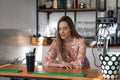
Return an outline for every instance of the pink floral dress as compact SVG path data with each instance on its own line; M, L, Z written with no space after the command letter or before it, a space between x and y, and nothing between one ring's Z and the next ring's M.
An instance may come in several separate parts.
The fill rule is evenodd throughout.
M83 38L75 38L73 41L72 46L70 50L71 51L66 52L68 53L63 55L62 56L64 62L68 62L72 64L75 68L90 68L90 65L88 60L86 56L86 50L85 39ZM44 60L43 61L43 65L45 66L49 66L49 62L50 64L51 62L54 63L59 63L57 60L57 55L56 44L56 40L54 40L49 51L47 53Z

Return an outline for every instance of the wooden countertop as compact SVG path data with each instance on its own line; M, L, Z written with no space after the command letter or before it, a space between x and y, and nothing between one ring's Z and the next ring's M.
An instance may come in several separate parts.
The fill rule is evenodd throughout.
M6 77L4 76L9 77L15 76L18 77L24 77L39 78L54 78L61 79L76 80L107 80L102 78L101 70L95 69L76 69L68 70L63 68L59 68L47 67L43 67L39 65L35 67L35 71L39 71L54 72L60 72L75 73L79 73L77 74L82 73L84 73L88 75L86 77L82 77L70 76L62 76L52 75L38 74L32 74L27 72L26 69L26 65L20 65L10 64L5 65L7 66L0 67L2 69L18 69L23 70L23 72L17 73L12 73L0 72L0 76L2 76ZM116 80L120 80L120 75L118 79L114 79Z

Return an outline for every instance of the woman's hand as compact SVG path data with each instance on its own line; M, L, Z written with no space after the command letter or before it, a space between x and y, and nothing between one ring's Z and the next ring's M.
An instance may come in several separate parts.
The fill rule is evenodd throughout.
M65 62L61 63L55 62L53 63L48 63L47 66L46 65L46 64L43 65L44 67L51 66L52 67L56 67L65 68L70 70L73 69L73 65L71 63Z
M62 63L57 66L59 67L68 69L72 70L70 69L74 69L73 68L72 64L65 62Z

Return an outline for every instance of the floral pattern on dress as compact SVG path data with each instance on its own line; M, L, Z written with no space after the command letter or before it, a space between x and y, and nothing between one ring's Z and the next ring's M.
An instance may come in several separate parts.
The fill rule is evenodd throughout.
M72 67L79 68L90 68L90 64L86 56L86 50L85 39L83 38L75 38L73 41L72 46L70 50L71 51L67 51L69 52L63 55L62 56L64 62L68 62L72 64L74 66ZM43 65L48 66L50 66L48 65L52 62L53 63L58 63L57 58L56 42L56 41L57 40L54 40L49 51L47 52L47 56L46 54L44 61L43 59Z

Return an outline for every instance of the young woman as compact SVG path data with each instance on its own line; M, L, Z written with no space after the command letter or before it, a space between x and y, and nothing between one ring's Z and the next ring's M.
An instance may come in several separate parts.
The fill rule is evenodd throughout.
M85 39L77 33L76 29L75 28L74 24L72 20L69 16L63 16L63 18L62 16L58 22L57 28L56 37L53 41L50 48L45 57L43 61L43 66L59 67L68 69L79 68L90 68L90 65L88 60L86 56L86 46Z
M74 24L72 20L69 16L63 16L63 18L62 16L58 22L57 29L56 37L52 43L50 49L47 53L43 61L43 66L59 67L68 69L79 68L90 68L90 65L88 60L86 56L86 48L85 39L78 34L75 28ZM45 78L41 78L36 80L58 80L56 79L49 79ZM19 79L11 78L11 80L17 80ZM26 80L30 80L28 79L23 79Z

